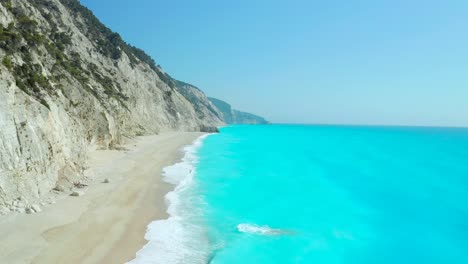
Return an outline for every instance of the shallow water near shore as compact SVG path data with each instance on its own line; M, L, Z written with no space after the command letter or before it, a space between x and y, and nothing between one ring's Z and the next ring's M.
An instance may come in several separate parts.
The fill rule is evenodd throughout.
M147 237L150 242L132 263L208 263L219 264L242 263L467 263L468 257L468 205L468 129L451 128L326 126L271 125L267 126L230 126L221 129L221 133L202 138L186 149L184 161L165 170L166 180L178 185L167 197L170 219L154 222L149 226Z

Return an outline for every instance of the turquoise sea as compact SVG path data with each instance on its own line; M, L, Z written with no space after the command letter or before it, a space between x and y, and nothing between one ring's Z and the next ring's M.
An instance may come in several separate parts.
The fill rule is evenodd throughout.
M170 219L153 222L149 227L147 238L151 241L138 255L134 263L210 263L214 264L285 263L315 263L319 264L340 263L379 264L393 263L468 263L468 129L456 128L333 126L305 125L268 125L264 126L231 126L222 128L220 133L198 140L193 146L186 148L186 156L182 162L166 169L166 180L179 185L168 196Z

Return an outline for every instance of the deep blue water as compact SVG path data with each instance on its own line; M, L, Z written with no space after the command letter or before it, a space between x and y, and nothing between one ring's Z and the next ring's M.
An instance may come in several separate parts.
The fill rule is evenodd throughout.
M378 264L413 263L468 263L468 129L438 128L325 126L270 125L266 126L233 126L222 128L220 133L204 138L202 147L191 152L199 158L188 160L196 167L191 176L172 193L171 221L162 223L158 230L170 230L168 235L160 239L155 248L165 245L152 259L156 260L171 250L171 255L166 255L164 263L207 263L218 264L282 263L314 263L318 264L341 263ZM163 263L150 261L138 263Z

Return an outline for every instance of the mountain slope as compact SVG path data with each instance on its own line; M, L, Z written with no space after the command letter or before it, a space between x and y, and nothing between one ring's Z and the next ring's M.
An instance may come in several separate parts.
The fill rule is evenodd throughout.
M124 42L119 35L106 27L86 8L76 0L20 0L10 1L0 0L0 202L7 204L19 197L28 200L34 200L47 193L59 183L66 186L82 178L82 172L86 166L87 154L90 149L101 147L107 148L117 146L129 137L156 133L169 130L214 131L217 126L224 124L219 115L202 92L196 90L197 103L192 103L171 78L143 51Z
M210 101L200 89L193 85L180 81L173 79L176 89L179 92L189 101L192 103L198 115L198 118L202 119L206 118L206 111L202 111L207 109L210 115L213 115L223 121L223 116L221 111ZM205 130L209 132L211 128L205 128Z
M216 106L222 114L222 119L225 123L230 124L269 124L269 122L262 117L253 114L232 109L231 105L221 100L214 98L208 97L212 104Z

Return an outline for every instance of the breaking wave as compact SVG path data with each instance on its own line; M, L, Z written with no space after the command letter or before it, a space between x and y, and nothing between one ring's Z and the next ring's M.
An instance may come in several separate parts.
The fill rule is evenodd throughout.
M207 263L211 256L211 251L210 244L207 238L205 227L193 220L198 218L200 213L191 207L189 202L199 198L191 196L190 190L193 185L197 158L196 152L201 147L203 139L208 135L196 139L193 144L184 148L185 154L181 162L174 164L163 169L163 176L165 181L176 185L175 189L166 195L166 202L168 206L169 219L154 221L149 224L145 237L148 242L137 254L135 259L127 263L129 264L168 264L191 263Z
M237 230L242 233L246 233L260 235L265 235L270 236L281 235L292 234L293 232L291 231L279 229L272 228L266 225L262 226L251 224L242 223L242 224L237 225Z

